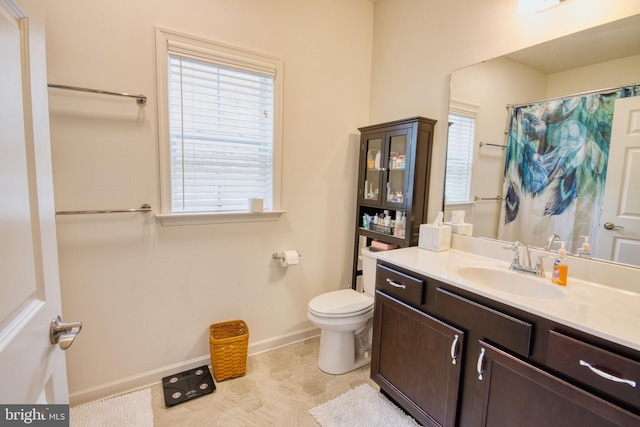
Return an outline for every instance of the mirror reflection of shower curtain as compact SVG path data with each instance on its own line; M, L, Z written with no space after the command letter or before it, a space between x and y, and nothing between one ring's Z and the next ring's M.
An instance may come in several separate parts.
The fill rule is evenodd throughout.
M502 203L498 232L498 239L509 241L521 240L532 246L542 247L553 232L566 242L567 251L575 253L582 241L581 236L590 236L591 247L596 247L599 228L599 221L605 184L614 104L616 98L638 95L640 86L636 85L605 93L596 93L565 99L544 101L526 106L511 107L503 187L504 199Z

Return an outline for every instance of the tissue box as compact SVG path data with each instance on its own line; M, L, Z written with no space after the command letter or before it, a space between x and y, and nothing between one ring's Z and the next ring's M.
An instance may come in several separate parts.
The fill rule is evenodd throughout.
M452 224L454 223L445 222L445 224L450 226L452 230L452 233L464 235L468 236L472 236L473 224L468 223Z
M447 225L435 226L432 224L421 224L419 230L419 239L418 246L423 249L434 251L442 251L450 249L451 239L451 227Z

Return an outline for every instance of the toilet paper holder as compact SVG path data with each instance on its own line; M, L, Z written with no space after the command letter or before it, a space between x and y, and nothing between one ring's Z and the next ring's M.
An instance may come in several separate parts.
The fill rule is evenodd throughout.
M282 260L284 259L284 255L281 253L273 253L272 256L273 259ZM299 257L303 257L302 256L299 251L296 250L296 253L297 251Z

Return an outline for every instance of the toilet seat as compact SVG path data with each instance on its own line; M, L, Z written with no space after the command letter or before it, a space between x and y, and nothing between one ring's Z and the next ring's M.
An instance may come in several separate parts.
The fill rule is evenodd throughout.
M368 313L373 310L374 300L365 294L349 289L334 291L319 295L311 300L308 305L309 312L319 317L332 318L336 318L353 317Z

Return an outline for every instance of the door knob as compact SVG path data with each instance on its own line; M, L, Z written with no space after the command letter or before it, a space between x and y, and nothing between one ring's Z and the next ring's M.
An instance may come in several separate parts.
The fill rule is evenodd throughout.
M615 225L611 222L607 222L604 224L604 228L607 230L612 230L617 229L624 230L624 227L622 226L617 226Z
M62 350L66 350L71 346L77 335L81 330L82 326L82 322L72 322L68 323L62 322L61 316L58 316L51 320L50 329L50 340L51 344L58 344Z

